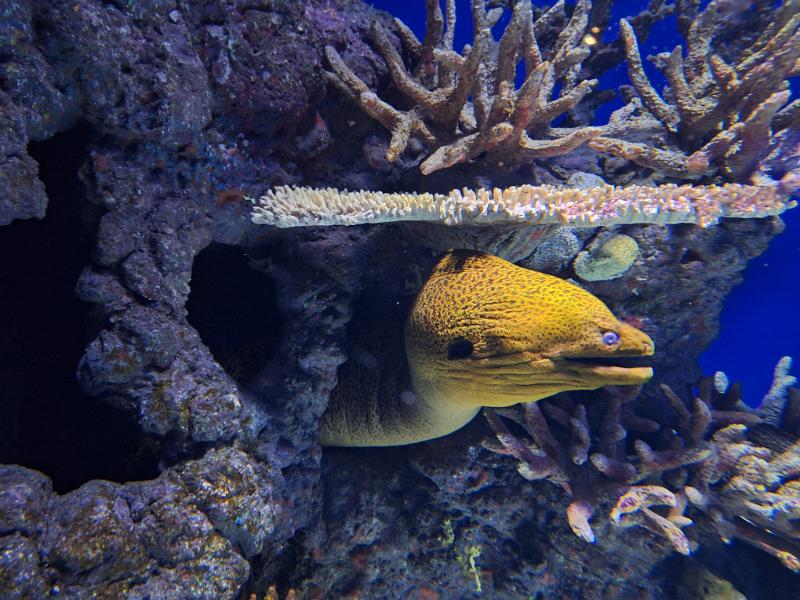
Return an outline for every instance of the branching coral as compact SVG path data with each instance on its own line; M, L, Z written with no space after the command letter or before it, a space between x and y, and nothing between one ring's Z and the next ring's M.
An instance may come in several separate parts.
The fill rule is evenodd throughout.
M800 423L796 420L798 389L791 387L797 380L787 374L792 360L784 356L776 367L773 385L754 414L763 419L764 425L753 424L752 413L736 398L738 390L724 394L712 388L705 390L710 406L726 416L720 423L732 422L712 433L711 441L716 451L709 460L695 470L683 492L690 503L711 517L721 537L726 540L739 539L778 557L784 565L795 571L800 571ZM745 419L730 416L732 412L747 415Z
M797 382L797 378L791 375L790 372L792 361L791 357L786 356L779 361L775 368L772 386L762 401L760 409L765 419L765 421L773 425L778 425L788 393Z
M642 526L667 539L678 552L685 555L690 554L690 546L688 540L681 530L681 526L691 525L693 521L681 515L672 515L662 516L650 508L655 505L677 507L679 502L675 495L664 487L651 485L643 485L633 487L623 494L610 514L611 523L621 527Z
M567 396L525 405L520 409L484 411L498 441L484 441L484 446L495 453L515 457L519 473L528 480L545 479L557 484L574 498L565 512L572 531L584 540L594 543L596 536L589 521L601 504L614 503L608 518L619 527L641 526L668 540L675 550L686 555L697 542L683 531L697 519L708 518L724 540L741 539L779 558L786 567L800 571L800 422L796 418L800 396L795 388L778 396L786 399L777 411L769 393L759 409L751 410L740 399L739 386L727 387L726 378L719 375L701 382L699 394L689 408L668 386L662 386L667 408L657 420L640 417L634 410L635 395L615 393L586 405ZM784 358L776 372L775 388L783 390L793 383L787 374L789 361ZM763 422L772 414L779 414L780 429ZM513 433L501 416L514 422L526 436Z
M514 2L510 21L499 40L494 39L491 30L503 13L501 8L486 10L484 0L471 0L474 41L460 54L454 50L455 0L447 0L444 17L438 0L426 0L427 17L425 38L421 41L398 19L396 24L404 45L414 62L414 69L408 70L387 33L377 21L372 24L371 35L373 43L387 63L394 84L411 105L409 110L399 110L381 99L348 67L334 48L328 45L325 50L331 71L327 73L327 79L393 134L385 157L392 162L406 149L412 137L425 141L432 153L420 164L421 173L427 174L473 158L485 152L496 166L513 167L527 160L567 153L603 132L603 128L587 126L568 128L551 126L556 118L574 109L596 86L597 80L579 77L582 63L592 52L585 33L592 6L589 0L578 0L572 13L551 47L543 48L537 40L565 15L565 1L560 0L535 20L530 0ZM518 89L515 85L516 68L522 60L525 67L525 80Z
M581 538L589 542L595 542L595 534L589 522L598 504L622 495L611 515L612 522L622 527L641 525L665 533L675 548L684 553L688 552L688 541L680 532L680 527L692 523L678 514L673 522L648 508L654 504L676 506L672 491L654 485L635 485L641 482L707 459L712 451L703 444L693 448L654 450L641 440L637 440L635 456L626 456L624 444L629 429L657 430L661 425L635 415L630 404L635 395L608 400L602 415L596 415L591 424L586 405L564 397L554 401L525 404L520 415L517 409L484 412L501 445L486 441L484 446L495 453L516 457L520 474L528 480L546 479L562 487L573 499L566 512L570 528ZM523 439L511 433L498 414L515 421L528 435L530 439ZM593 436L598 440L593 445Z
M796 440L785 450L763 447L748 439L747 427L743 425L730 425L714 434L712 440L719 450L717 456L697 474L712 474L710 482L701 476L696 477L696 482L702 489L692 486L686 488L685 494L691 503L711 516L719 533L725 540L740 539L774 555L792 570L800 571L800 461L800 441ZM719 483L710 488L709 483Z
M459 54L454 48L455 1L446 0L444 14L438 0L426 0L426 32L421 42L399 19L394 23L412 67L408 69L390 34L376 20L371 27L372 42L387 64L394 85L408 105L404 111L383 100L354 74L332 45L325 48L328 80L392 133L386 158L395 162L414 138L425 144L420 170L425 175L483 155L492 166L510 169L530 161L566 154L585 144L598 152L615 155L666 175L692 179L716 173L736 182L752 176L762 183L778 183L784 193L800 188L800 169L797 165L800 101L790 101L789 78L800 74L800 1L788 0L779 8L754 20L751 8L755 0L714 0L701 12L697 1L678 2L679 26L686 40L686 56L680 46L653 59L669 83L659 93L645 72L638 46L655 22L675 10L675 5L655 0L641 14L621 21L619 39L605 44L596 36L607 27L612 1L578 0L570 14L562 0L537 15L529 0L512 1L510 19L498 41L490 31L504 12L501 8L486 9L484 0L471 0L474 41ZM592 125L593 109L614 94L595 90L599 74L626 58L630 79L638 96L613 115L606 126ZM744 43L730 43L745 23L759 33ZM517 87L514 76L524 64L524 81ZM566 127L553 125L555 120L567 114Z
M596 43L593 47L592 55L583 64L581 77L591 76L596 77L626 60L624 44L621 35L612 41L604 42L600 33L607 31L611 16L611 10L614 4L613 0L595 0L592 5L588 27L589 33ZM647 39L653 26L662 19L675 13L676 7L674 3L670 3L666 0L650 0L649 4L637 14L626 19L633 29L638 39L643 41Z
M731 22L744 21L757 26L762 24L747 17L753 0L713 0L702 12L698 12L698 2L681 2L680 22L686 39L686 56L679 45L670 53L658 55L654 60L669 84L659 95L644 71L635 33L630 23L623 19L620 24L628 61L629 76L646 112L665 134L661 144L626 141L615 136L596 137L589 144L593 149L618 156L663 173L684 178L696 178L719 170L725 177L739 181L758 172L760 164L781 141L781 130L787 132L800 126L800 100L790 101L789 78L800 74L800 1L786 0L769 22L765 22L759 36L735 55L723 58L723 48L717 42ZM791 164L785 173L778 173L783 192L791 192L799 187L800 167Z

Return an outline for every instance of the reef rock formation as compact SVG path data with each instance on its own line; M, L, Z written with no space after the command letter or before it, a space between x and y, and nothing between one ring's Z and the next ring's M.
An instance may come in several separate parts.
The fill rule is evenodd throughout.
M248 560L272 543L280 520L286 519L274 490L281 487L279 471L237 449L227 448L208 452L203 458L166 471L156 481L119 485L97 480L63 496L53 493L48 479L40 473L11 465L0 468L0 591L5 598L83 597L122 598L234 597L249 575Z
M497 41L487 31L498 13L474 2L481 28L473 53L456 54L434 15L420 46L400 25L357 0L162 2L16 0L4 3L0 23L0 238L15 269L0 274L2 289L20 296L2 323L33 322L32 301L46 313L47 344L17 345L28 333L9 325L0 337L0 362L21 369L0 386L0 462L21 463L0 467L0 598L170 597L225 598L277 596L334 597L518 597L575 592L597 597L664 597L676 565L671 545L642 527L618 528L605 518L621 494L612 495L592 519L578 504L570 512L579 531L591 525L595 545L575 536L563 517L571 499L562 486L522 480L510 460L481 446L491 430L481 421L444 440L393 452L320 449L317 429L343 361L375 364L357 341L364 328L383 335L383 351L398 354L392 335L437 256L418 240L459 229L440 225L414 233L393 222L351 226L279 228L252 224L250 198L279 186L432 192L458 188L557 184L589 174L666 191L662 207L709 226L652 224L652 217L607 219L586 204L560 205L557 226L538 237L515 227L490 243L517 250L522 263L571 279L575 254L618 234L635 239L640 257L615 280L584 282L585 287L656 341L656 383L668 383L682 399L699 376L694 360L715 334L722 302L752 260L783 227L776 214L789 205L780 188L748 195L739 180L713 190L744 200L744 206L696 197L675 208L683 187L654 188L647 172L631 161L599 155L584 144L590 133L629 141L620 128L635 111L630 107L597 132L589 115L603 98L588 81L626 58L624 44L599 40L588 56L586 36L609 21L611 2L556 4L547 12L528 11L529 2L504 9L512 24ZM336 57L333 48L358 84L383 97L388 81L413 83L421 101L436 94L469 65L477 70L473 83L489 78L486 93L446 115L452 128L421 112L418 119L442 145L423 147L416 132L397 161L389 164L374 122L324 83ZM687 515L714 535L699 538L703 549L716 534L746 538L731 511L747 512L760 530L763 506L737 506L718 480L698 485ZM32 282L44 258L70 254L76 245L78 268L59 284L79 306L73 315ZM757 428L747 426L754 471L736 468L742 488L781 468L786 448L754 437ZM782 180L796 136L780 110L772 121L780 136L753 173ZM447 147L441 166L472 155L475 161L437 170L437 186L425 187L409 167ZM120 466L99 480L92 461L116 444L117 427L140 445L111 453ZM630 21L640 42L654 22L674 9L658 1ZM519 154L501 140L482 163L475 153L492 130L502 137L506 141L529 139L530 148ZM118 417L115 427L99 418L78 426L56 420L75 401L73 421L99 407ZM42 215L46 225L59 220L64 237L19 243ZM55 360L80 392L65 400L52 372L35 359L44 356ZM743 553L736 543L725 550L726 564L742 571L763 552ZM46 466L8 450L9 440L25 440L47 458ZM788 570L766 555L763 575L779 588ZM794 476L766 479L781 503L794 489ZM515 88L509 69L531 56L527 87ZM150 469L136 477L125 467L152 453ZM782 422L795 424L798 400L792 391ZM81 442L81 466L70 463L64 447ZM758 3L758 29L775 13ZM655 387L642 391L642 404L661 395ZM392 114L401 121L414 106L399 105ZM83 474L65 485L56 471ZM480 199L503 217L503 202ZM585 422L594 427L597 416L588 402ZM549 156L579 142L584 145L565 155ZM522 171L490 171L501 162ZM792 534L783 515L774 527ZM656 421L638 405L633 414ZM548 164L528 164L543 152ZM558 188L564 200L581 196ZM76 330L51 326L68 320ZM64 346L79 348L66 360Z

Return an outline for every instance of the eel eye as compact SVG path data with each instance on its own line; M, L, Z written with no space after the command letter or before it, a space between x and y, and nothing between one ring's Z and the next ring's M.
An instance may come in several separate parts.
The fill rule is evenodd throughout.
M449 344L448 349L448 360L455 360L467 358L473 353L473 343L465 338L458 338Z
M602 338L603 343L607 346L612 346L618 343L620 338L619 339L619 334L613 331L607 331L603 333Z

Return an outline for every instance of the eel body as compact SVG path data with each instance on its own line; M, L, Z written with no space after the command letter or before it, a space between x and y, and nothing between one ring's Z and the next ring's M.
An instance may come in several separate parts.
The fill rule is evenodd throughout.
M654 353L654 343L645 333L617 319L599 298L563 279L519 267L493 255L464 250L452 250L443 256L421 289L406 320L402 344L391 344L391 335L378 336L372 341L379 358L365 350L364 364L340 380L321 423L321 442L333 446L389 446L409 444L447 435L468 423L483 406L500 407L538 400L564 391L594 389L609 385L639 385L650 379L653 369L629 364L629 357L646 357Z

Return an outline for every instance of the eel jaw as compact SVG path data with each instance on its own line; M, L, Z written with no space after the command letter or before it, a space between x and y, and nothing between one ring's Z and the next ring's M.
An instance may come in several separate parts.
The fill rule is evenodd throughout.
M636 347L623 349L612 354L599 355L565 356L553 360L554 371L572 376L596 387L600 387L608 385L639 385L645 383L651 379L653 375L652 367L642 364L642 359L654 355L654 348L652 342Z
M593 388L611 385L637 385L644 384L653 377L653 367L637 366L626 367L612 364L569 361L556 361L556 371L573 376L578 380L584 382Z

